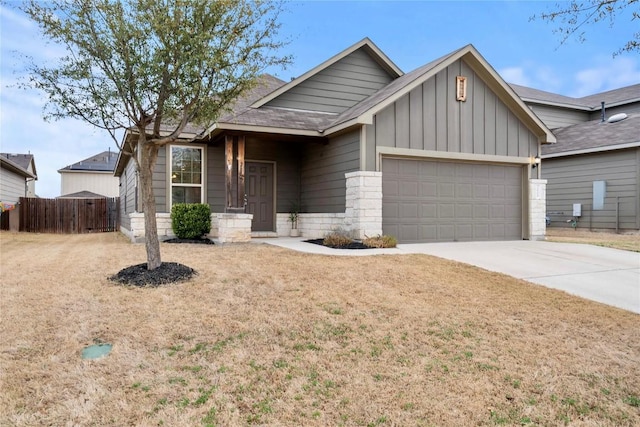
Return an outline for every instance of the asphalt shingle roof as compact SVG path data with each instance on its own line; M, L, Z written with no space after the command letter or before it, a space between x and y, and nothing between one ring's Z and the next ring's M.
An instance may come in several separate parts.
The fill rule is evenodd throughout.
M34 157L32 154L22 154L4 153L0 153L0 155L11 161L26 171L27 171L30 164Z
M63 168L59 171L104 171L113 172L114 168L115 168L118 156L118 152L109 151L105 151Z
M640 142L640 113L629 114L627 118L618 122L612 123L595 120L557 129L553 131L558 143L542 146L542 154L545 155L601 148L609 146Z
M640 100L640 84L633 85L600 93L578 98L569 97L540 90L514 84L509 84L521 98L534 102L558 104L563 104L589 110L596 110L601 108L601 102L604 101L605 105L618 104L635 100Z

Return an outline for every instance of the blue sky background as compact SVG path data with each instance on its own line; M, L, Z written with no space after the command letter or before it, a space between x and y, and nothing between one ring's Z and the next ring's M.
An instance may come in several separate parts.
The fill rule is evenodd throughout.
M367 36L403 70L407 72L469 43L473 44L506 81L565 95L578 97L640 83L640 54L624 54L613 58L612 54L640 29L640 21L630 21L631 13L622 16L611 26L607 23L585 27L587 40L581 44L573 38L561 46L559 37L551 32L555 26L539 20L529 21L532 15L554 10L556 1L309 1L287 3L288 10L282 17L281 35L292 40L283 53L294 55L294 63L285 70L268 70L286 81L300 75ZM43 97L39 92L22 90L15 87L16 80L24 76L24 66L17 52L31 56L40 61L53 61L61 52L56 46L48 45L39 34L37 28L9 3L0 6L0 152L34 153L38 175L35 192L42 197L60 196L60 176L56 170L108 149L118 150L109 136L79 121L69 120L47 123L42 118Z

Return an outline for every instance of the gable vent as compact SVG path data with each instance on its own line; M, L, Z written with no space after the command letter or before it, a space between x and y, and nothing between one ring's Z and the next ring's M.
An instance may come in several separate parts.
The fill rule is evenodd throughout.
M457 101L466 101L467 89L467 78L462 76L457 76L456 79L456 97Z

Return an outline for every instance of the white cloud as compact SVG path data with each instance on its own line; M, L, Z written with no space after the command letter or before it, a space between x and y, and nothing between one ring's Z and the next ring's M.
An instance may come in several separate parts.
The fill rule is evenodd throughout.
M529 77L525 75L526 73L523 67L509 67L498 71L499 73L506 82L524 86L531 86L531 81Z
M605 57L598 58L595 65L586 69L580 71L575 74L575 78L577 87L571 96L580 97L622 87L640 83L640 63L637 58L629 56L619 56L613 59Z

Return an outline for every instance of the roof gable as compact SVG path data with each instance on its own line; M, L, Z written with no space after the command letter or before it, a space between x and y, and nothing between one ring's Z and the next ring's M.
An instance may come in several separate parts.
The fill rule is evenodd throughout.
M555 143L555 137L536 115L530 110L513 90L488 63L472 45L468 45L442 57L398 78L382 89L349 110L340 115L326 131L328 133L335 132L355 124L370 124L374 115L393 103L455 62L461 59L474 71L519 120L537 136L542 143Z
M370 39L366 38L319 65L298 78L293 80L252 105L255 109L264 106L297 110L338 114L353 106L385 86L390 82L403 74L400 70Z

